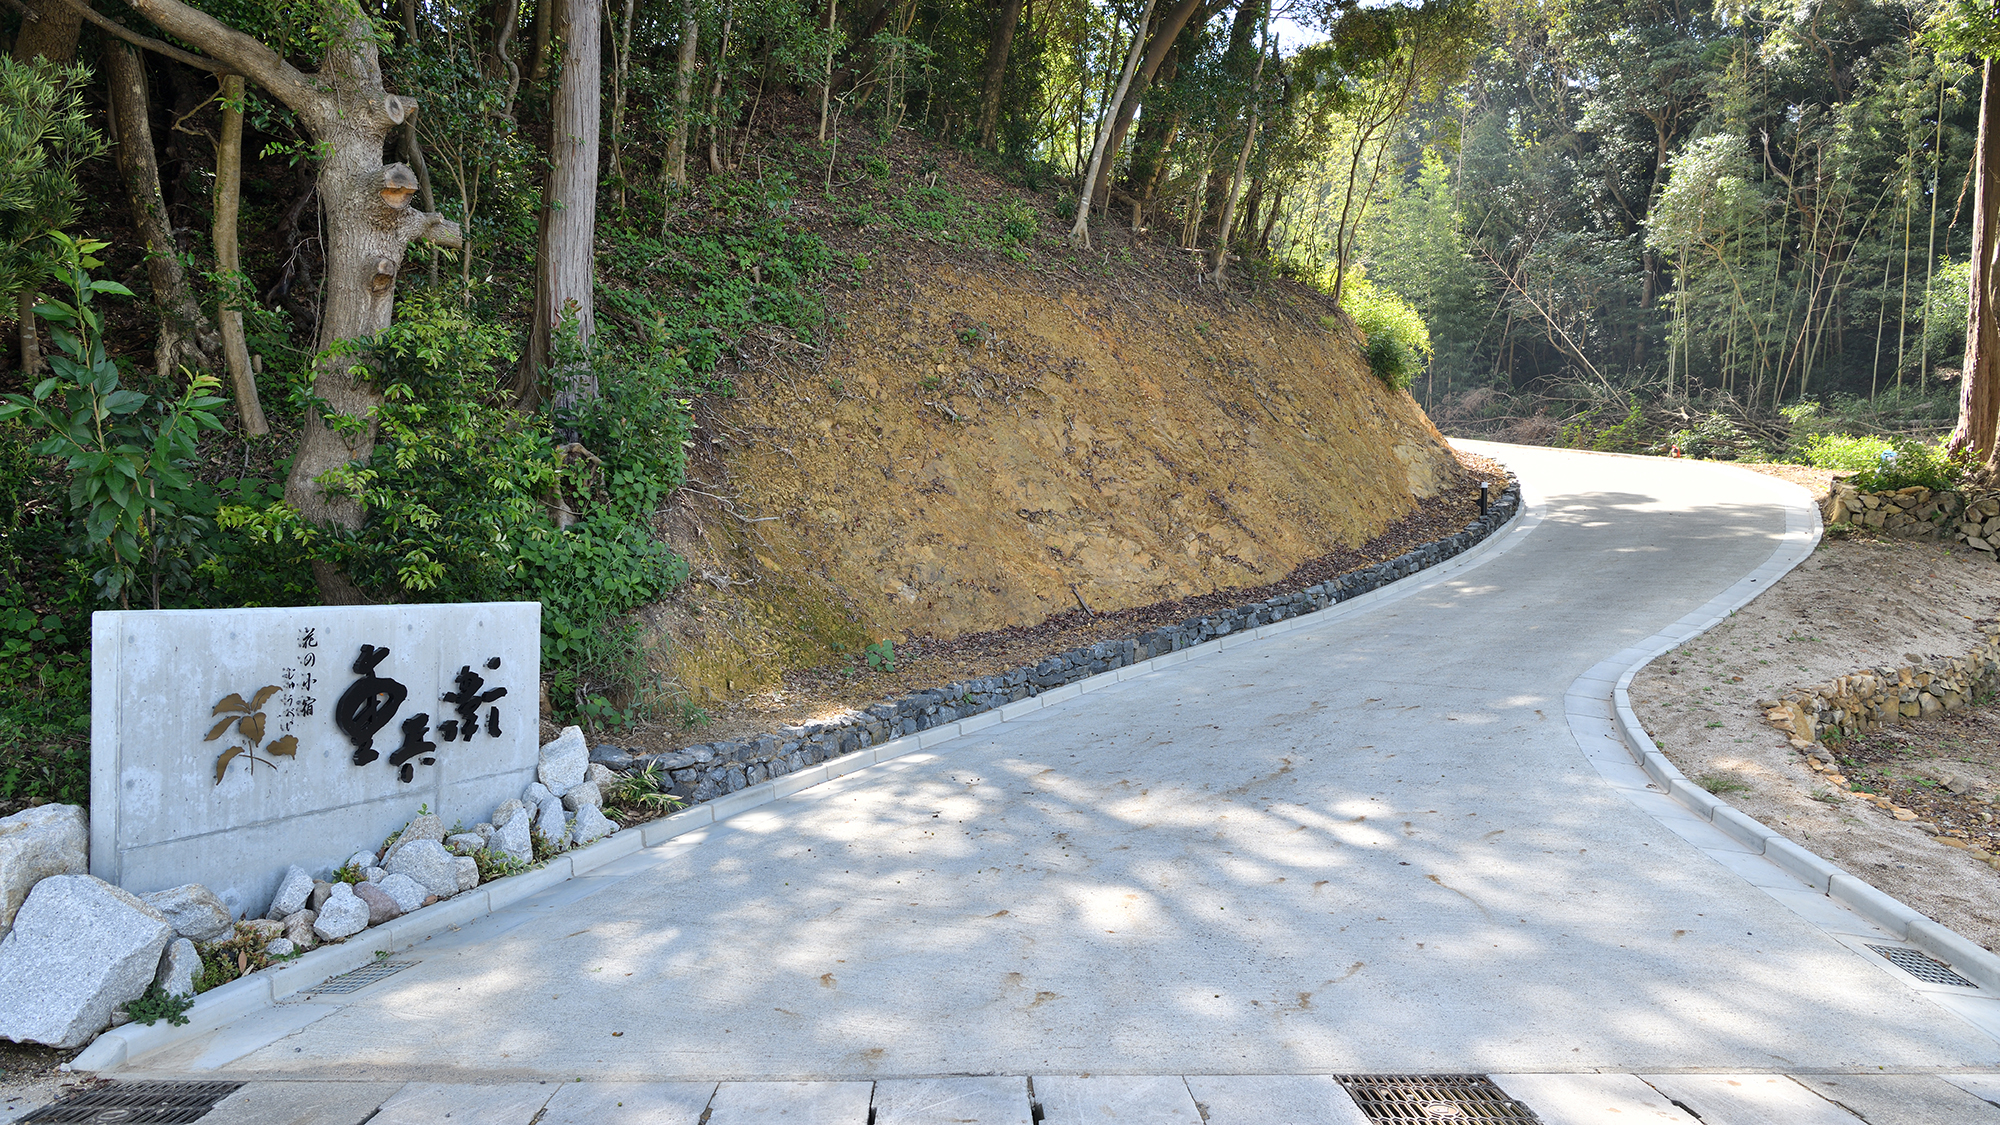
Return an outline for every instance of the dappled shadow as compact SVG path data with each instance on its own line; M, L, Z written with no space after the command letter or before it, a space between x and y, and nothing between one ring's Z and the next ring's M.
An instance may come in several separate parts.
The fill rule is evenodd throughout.
M1224 1073L1993 1064L1996 1045L1926 1003L1645 817L1597 778L1563 721L1562 693L1581 670L1702 603L1765 559L1784 530L1782 510L1722 493L1701 474L1648 472L1646 462L1537 457L1521 471L1551 496L1539 527L1509 551L1413 596L1137 679L736 817L695 847L655 850L622 862L599 892L394 978L374 995L248 1060L249 1069L406 1065L419 1043L425 1070L665 1077L809 1077L970 1073Z

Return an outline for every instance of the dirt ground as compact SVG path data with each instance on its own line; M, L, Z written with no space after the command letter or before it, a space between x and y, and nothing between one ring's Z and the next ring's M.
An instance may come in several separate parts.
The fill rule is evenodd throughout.
M1632 705L1648 732L1684 773L1756 819L1989 949L2000 946L2000 874L1976 857L1967 845L2000 847L1993 800L2000 777L2000 716L1989 706L1882 729L1837 748L1830 763L1827 749L1796 750L1786 735L1765 721L1759 702L1867 667L1895 666L1966 654L1981 642L1976 628L2000 613L2000 566L1971 549L1859 535L1829 536L1812 557L1731 618L1643 669L1631 686ZM1808 760L1843 771L1853 789L1827 783ZM1824 494L1824 481L1783 466L1779 473Z

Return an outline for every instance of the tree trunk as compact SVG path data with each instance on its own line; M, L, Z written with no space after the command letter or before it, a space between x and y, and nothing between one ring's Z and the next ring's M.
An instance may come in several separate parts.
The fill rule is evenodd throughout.
M695 68L699 23L693 0L683 0L675 75L675 124L669 139L665 162L666 180L674 188L684 187L686 182L686 149L690 130L689 114L693 73ZM571 3L583 4L584 0L570 0Z
M1984 64L1975 156L1968 324L1959 419L1948 445L1952 450L1970 452L1987 465L1995 462L1996 430L2000 428L2000 325L1995 318L2000 315L2000 167L1995 166L2000 148L2000 107L1996 104L1999 63L1988 59Z
M161 379L170 378L181 365L200 370L212 369L222 343L195 298L187 280L164 202L150 126L145 67L136 49L122 42L106 41L103 48L104 73L109 90L115 136L116 160L126 186L135 224L145 244L152 300L160 321L154 368Z
M1227 262L1238 197L1252 154L1259 125L1259 107L1257 102L1265 53L1260 49L1257 66L1253 75L1247 102L1249 109L1245 135L1229 183L1219 222L1213 269L1214 279L1218 285L1223 284L1227 275Z
M565 321L573 321L578 343L587 345L594 332L593 280L595 210L599 151L601 22L597 0L566 0L562 9L562 74L552 109L551 152L538 240L536 301L533 327L516 399L520 405L531 405L538 399L541 380L552 373L560 381L552 400L559 407L598 395L595 379L587 369L549 373L555 337Z
M1107 142L1111 131L1106 126L1106 118L1115 118L1131 87L1145 41L1144 30L1150 20L1155 0L1147 0L1144 9L1135 24L1131 45L1116 90L1101 117L1090 163L1081 183L1077 211L1069 239L1074 246L1089 248L1088 217L1094 201L1090 186L1096 182L1106 162Z
M30 0L12 49L15 61L28 62L40 57L56 63L67 65L75 62L79 33L82 20L81 12L62 0Z
M999 0L1001 6L987 55L982 85L980 116L978 125L980 147L993 150L1004 84L1005 72L1011 46L1023 6L1023 0Z
M1114 157L1121 147L1147 88L1181 32L1197 11L1203 9L1203 0L1180 0L1173 7L1167 10L1154 30L1139 70L1134 94L1114 108L1113 122L1107 149ZM1100 170L1084 186L1086 196L1101 197L1109 195L1109 176ZM1144 42L1146 21L1142 20L1135 38Z
M241 424L245 434L255 437L269 433L247 349L242 311L234 305L247 293L248 281L240 275L239 238L240 186L245 85L242 77L233 75L222 78L220 132L216 149L216 172L213 240L218 272L224 279L226 290L218 315L222 346Z
M708 163L711 174L718 174L724 170L723 152L725 146L721 143L722 119L720 100L726 75L733 20L733 5L725 2L721 34L714 64L714 74L707 100L708 130Z
M359 8L337 0L321 0L316 6L329 43L319 73L304 74L265 44L177 0L128 0L130 6L169 34L196 47L258 85L292 109L323 152L317 175L317 196L324 210L326 232L324 306L319 327L314 393L325 409L306 411L299 449L286 484L286 499L309 521L358 529L365 515L354 501L327 492L325 477L372 453L380 391L354 371L367 362L356 346L390 327L395 283L408 242L421 238L453 247L462 244L458 224L409 206L418 184L408 166L382 164L386 136L417 109L415 102L384 91L373 27ZM313 565L323 598L330 602L362 601L361 591L329 565ZM336 429L326 423L327 414L359 419L360 425Z

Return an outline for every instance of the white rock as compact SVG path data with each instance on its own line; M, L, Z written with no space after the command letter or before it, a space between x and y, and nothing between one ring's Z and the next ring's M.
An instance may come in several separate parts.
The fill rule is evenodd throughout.
M573 838L578 845L586 844L615 832L618 826L606 817L596 805L584 805L577 813L573 830Z
M526 806L538 807L547 800L550 796L554 795L548 787L538 781L529 784L522 794L521 803Z
M393 861L400 850L407 846L429 841L440 842L445 839L445 831L439 818L433 814L422 814L412 819L383 856L381 866L393 871L395 867Z
M543 803L537 814L535 830L541 835L559 848L565 846L568 840L568 830L566 813L559 799L552 797Z
M455 853L463 855L478 851L484 846L484 839L478 833L460 833L448 837L445 842L447 849Z
M495 830L494 826L490 823L482 822L474 827L473 831L480 839L482 848L486 846L486 841L490 840Z
M501 804L494 812L490 819L490 824L497 829L507 823L510 818L523 811L525 807L522 801L517 799L510 799Z
M314 888L314 879L303 869L295 865L289 867L265 917L282 921L304 909Z
M560 796L585 779L588 765L588 747L581 729L574 725L563 729L557 738L541 748L537 779L554 794Z
M586 780L597 783L601 789L607 787L619 779L618 773L602 763L592 762L587 769Z
M83 874L88 870L88 820L81 807L46 803L0 819L0 938L11 928L16 913L37 882L54 875Z
M406 875L392 874L376 882L379 889L390 896L402 912L406 914L421 907L429 892L424 885Z
M376 854L372 851L357 851L346 863L358 870L364 870L370 867L378 865Z
M449 897L457 892L457 870L454 856L437 840L417 840L398 848L389 860L387 866L391 874L401 874L412 878L424 887L428 893L443 897Z
M164 915L180 937L206 942L219 940L231 933L233 929L231 914L220 898L202 884L189 884L141 896L142 900Z
M530 817L522 811L497 828L488 842L488 848L523 863L531 862L533 858L532 838Z
M354 894L352 887L345 883L338 883L323 905L313 926L314 935L325 941L336 941L360 932L368 925L370 909L367 903Z
M563 806L570 811L579 811L586 807L596 808L601 807L603 800L601 789L595 781L585 780L565 793L562 799Z
M479 874L477 862L472 856L455 856L457 883L457 892L462 893L476 887L479 882Z
M167 995L181 996L192 995L195 990L195 982L202 972L202 962L193 942L185 937L179 937L169 943L161 957L155 980Z
M268 956L275 958L289 956L298 951L296 945L288 939L283 937L274 939L266 944L265 951Z
M87 875L57 875L40 880L17 912L12 930L0 945L0 1038L67 1048L83 1045L109 1024L113 1011L138 998L155 979L163 951L175 934L164 916L131 894Z
M380 883L389 873L385 868L378 866L372 866L363 869L364 881Z

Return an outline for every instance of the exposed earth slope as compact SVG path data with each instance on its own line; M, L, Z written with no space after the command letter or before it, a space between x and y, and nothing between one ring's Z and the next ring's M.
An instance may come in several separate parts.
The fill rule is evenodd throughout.
M671 532L695 579L654 617L670 674L699 705L776 684L784 670L824 665L874 642L1030 625L1083 604L1098 613L1282 578L1299 563L1369 539L1460 478L1459 465L1415 402L1370 374L1346 319L1301 286L1265 285L1255 303L1196 284L1192 267L1177 278L1111 263L1096 272L912 255L865 272L853 288L827 297L840 329L820 352L798 349L764 368L737 373L735 398L705 403Z

